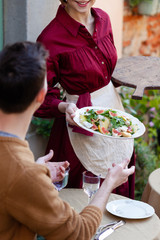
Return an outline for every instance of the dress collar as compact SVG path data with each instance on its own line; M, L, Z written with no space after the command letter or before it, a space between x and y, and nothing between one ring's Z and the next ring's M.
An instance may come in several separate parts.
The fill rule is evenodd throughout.
M68 15L68 14L65 10L64 6L62 5L60 5L57 12L56 19L69 31L72 35L76 37L78 33L80 26L84 27L84 25L78 22ZM95 22L97 22L101 19L105 20L104 19L102 15L101 17L100 15L96 9L95 8L91 8L92 13L95 19Z

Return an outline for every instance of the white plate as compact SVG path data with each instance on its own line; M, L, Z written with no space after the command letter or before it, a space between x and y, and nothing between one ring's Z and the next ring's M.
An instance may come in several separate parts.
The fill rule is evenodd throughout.
M151 217L155 212L154 208L148 204L140 201L128 199L123 199L121 200L117 200L109 202L106 206L107 211L114 215L124 218L131 219L141 219Z
M95 106L96 107L92 106L93 107L85 107L77 110L73 119L78 125L80 127L86 130L95 134L99 134L99 135L111 138L123 139L128 139L137 138L144 134L145 130L145 127L143 123L141 122L136 118L130 114L116 109L111 108L107 108ZM131 120L132 122L132 124L136 124L138 125L138 129L135 134L134 134L130 137L121 137L109 136L101 133L97 131L95 131L84 126L79 120L79 115L84 113L87 109L101 110L105 110L110 109L114 110L118 113L123 116L125 116Z

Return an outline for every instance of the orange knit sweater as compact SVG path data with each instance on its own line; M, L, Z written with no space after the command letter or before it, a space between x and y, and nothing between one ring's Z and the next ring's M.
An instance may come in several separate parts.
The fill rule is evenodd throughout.
M51 181L50 174L48 168L44 166L35 163L33 155L29 148L27 141L23 141L17 138L9 137L0 137L0 217L0 240L31 240L35 239L37 233L43 236L48 240L61 240L65 239L70 240L90 240L100 223L102 216L102 214L99 208L92 206L87 206L81 213L77 213L65 202L61 200Z

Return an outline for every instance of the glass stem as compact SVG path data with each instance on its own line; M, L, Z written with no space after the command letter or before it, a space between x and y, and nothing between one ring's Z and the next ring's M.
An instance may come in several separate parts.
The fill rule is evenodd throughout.
M88 204L89 204L92 198L92 194L88 196Z

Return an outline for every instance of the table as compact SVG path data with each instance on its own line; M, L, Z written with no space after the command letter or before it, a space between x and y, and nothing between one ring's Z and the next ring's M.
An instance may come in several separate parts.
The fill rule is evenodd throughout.
M126 57L118 59L116 66L112 75L112 81L125 86L136 88L136 89L132 96L133 99L142 99L144 90L147 89L160 89L160 58L158 57L146 56L129 56L131 57Z
M126 223L123 227L121 227L105 239L110 240L160 240L160 221L157 215L155 213L152 217L145 219L132 220L130 219L125 219ZM80 212L87 204L87 197L85 193L84 193L82 189L67 189L67 188L60 191L60 196L63 200L67 202L78 212ZM108 223L112 221L118 220L122 219L111 214L106 210L104 214L103 215L102 224ZM125 197L115 194L111 194L109 200L110 201L120 199Z
M145 187L144 191L142 195L142 201L143 201L150 204L150 205L154 207L156 213L159 217L160 219L160 168L159 168L155 170L149 175L148 181Z

